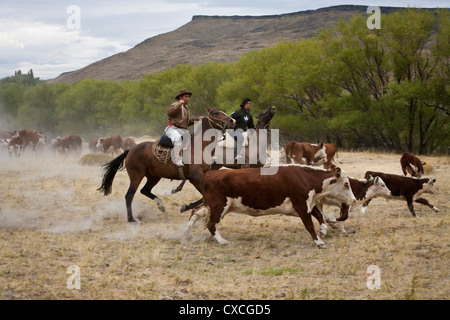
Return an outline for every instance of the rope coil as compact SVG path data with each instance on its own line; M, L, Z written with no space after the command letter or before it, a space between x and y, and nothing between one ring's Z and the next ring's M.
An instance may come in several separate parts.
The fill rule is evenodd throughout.
M156 158L162 163L167 164L171 156L171 154L172 148L168 147L161 146L159 143L160 143L160 139L159 139L155 141L152 148L152 151Z

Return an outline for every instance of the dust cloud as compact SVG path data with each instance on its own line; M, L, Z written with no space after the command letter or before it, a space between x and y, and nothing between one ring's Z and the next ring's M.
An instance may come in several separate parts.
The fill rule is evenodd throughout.
M189 214L184 214L178 224L169 218L167 213L160 212L154 202L137 192L132 205L134 215L140 222L131 224L127 222L126 216L125 195L129 182L126 170L118 172L113 184L113 193L106 197L96 189L101 185L102 173L102 166L82 166L79 161L83 155L89 153L85 145L82 154L70 154L66 156L43 150L35 154L28 148L20 158L10 157L7 150L0 150L0 229L32 229L38 231L62 234L76 232L107 231L105 237L124 240L144 237L155 237L163 239L179 239ZM166 211L179 213L179 206L184 199L177 195L172 195L171 191L180 182L163 179L152 191L165 201ZM201 195L194 189L185 186L189 198L186 203L199 199Z

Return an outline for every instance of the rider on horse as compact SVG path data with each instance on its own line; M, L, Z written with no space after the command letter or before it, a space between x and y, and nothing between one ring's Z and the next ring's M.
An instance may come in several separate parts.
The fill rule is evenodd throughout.
M165 129L165 133L171 140L174 146L172 154L172 161L178 168L181 180L185 180L184 171L183 172L184 164L180 153L183 147L183 140L190 141L190 134L186 127L193 125L195 121L202 121L203 116L192 118L187 104L192 94L191 92L184 90L180 90L178 94L175 98L177 101L170 106L167 112L169 124Z
M233 112L230 116L236 120L236 124L232 136L236 142L235 155L236 155L235 160L240 161L243 157L241 152L242 146L244 142L244 138L242 134L244 132L248 129L255 129L255 127L252 115L250 111L251 103L251 98L245 98L242 102L239 109Z

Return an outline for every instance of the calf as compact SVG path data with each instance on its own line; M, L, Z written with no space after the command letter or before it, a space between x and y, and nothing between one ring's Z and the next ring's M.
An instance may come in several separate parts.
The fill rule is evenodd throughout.
M317 247L324 247L324 242L316 235L310 213L316 204L328 198L335 199L340 202L350 205L356 201L349 184L349 178L337 167L333 172L295 165L281 166L275 175L260 175L260 169L254 168L235 170L227 170L209 171L205 173L201 181L201 189L204 199L203 206L194 209L188 225L186 236L194 224L201 216L206 217L206 225L210 232L221 245L229 242L220 236L216 226L228 211L256 216L279 214L299 216Z
M127 137L122 139L122 149L124 150L128 150L137 145L134 138L130 137Z
M89 149L91 153L98 153L103 151L103 145L102 145L98 143L99 139L100 138L93 138L89 143ZM99 145L99 147L96 146Z
M368 200L378 197L386 197L391 196L391 192L387 187L382 178L369 176L367 179L361 179L349 178L351 188L359 204L362 204ZM329 199L327 198L315 207L313 211L316 211L314 215L317 219L321 212L323 216L328 223L333 223L340 222L339 226L340 232L347 233L344 227L344 222L348 217L349 211L353 211L355 206L349 206L345 203L341 203L333 199ZM322 210L323 204L341 207L340 217L336 219L327 216ZM318 219L321 224L321 233L326 236L326 225L319 219ZM366 207L361 207L361 213L365 212Z
M82 138L76 135L72 135L62 138L58 136L54 145L54 148L64 154L66 154L70 151L72 150L76 152L81 152L82 150Z
M421 203L430 207L434 211L438 213L439 209L432 205L425 199L420 197L424 193L435 193L434 188L434 183L436 179L423 178L421 179L411 178L393 174L388 174L379 172L367 171L365 174L366 179L369 176L377 177L377 176L382 178L386 185L390 190L392 194L391 196L387 196L388 199L393 199L406 200L410 211L413 216L417 217L413 206L413 202ZM367 200L362 206L367 206L371 200Z
M311 165L320 166L326 162L327 156L325 147L323 143L318 144L314 144L303 142L292 141L285 146L286 163L294 163Z
M8 142L8 151L11 158L13 152L16 158L20 157L20 153L22 144L22 139L18 136L13 138Z
M121 149L122 145L122 139L120 135L116 135L118 136L113 136L106 138L99 138L97 144L97 148L102 147L104 153L111 152L109 153L114 154L116 151Z
M421 161L418 157L410 153L406 152L402 155L402 156L400 160L401 165L404 177L405 175L406 177L408 172L412 177L416 177L419 178L423 176L424 170L423 165L427 164L426 163Z

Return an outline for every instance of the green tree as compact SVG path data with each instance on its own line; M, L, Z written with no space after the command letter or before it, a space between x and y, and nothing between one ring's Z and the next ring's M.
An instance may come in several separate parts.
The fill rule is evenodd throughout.
M45 132L53 132L54 129L57 123L57 118L55 112L57 95L55 91L56 87L45 83L31 87L26 90L23 102L18 109L17 114L17 118L14 122L15 126L21 128L27 128Z

